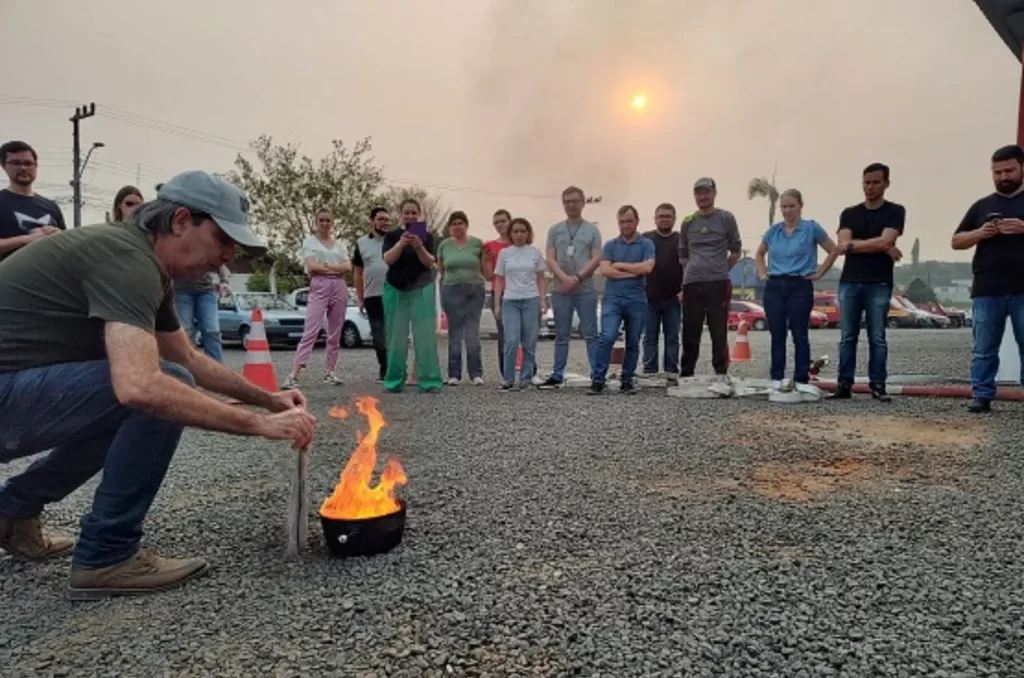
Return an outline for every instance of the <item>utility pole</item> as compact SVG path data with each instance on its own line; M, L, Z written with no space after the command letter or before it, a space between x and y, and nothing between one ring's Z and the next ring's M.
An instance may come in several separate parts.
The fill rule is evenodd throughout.
M73 226L76 228L81 226L81 210L82 206L81 193L81 173L80 132L80 120L95 116L95 102L75 108L75 113L70 119L73 125L73 177L71 183L73 190L73 213L74 217Z

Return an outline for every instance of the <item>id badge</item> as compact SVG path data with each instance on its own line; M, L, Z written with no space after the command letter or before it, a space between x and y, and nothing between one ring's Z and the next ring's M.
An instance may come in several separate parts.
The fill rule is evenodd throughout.
M567 256L571 257L574 256L574 249L575 251L574 245L571 244L567 247L566 252Z

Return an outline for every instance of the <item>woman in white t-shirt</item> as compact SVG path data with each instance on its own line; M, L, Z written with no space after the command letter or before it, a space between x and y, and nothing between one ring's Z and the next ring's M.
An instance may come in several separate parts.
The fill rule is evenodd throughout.
M511 245L501 250L498 256L494 271L494 314L503 324L504 333L503 378L502 390L512 390L516 383L516 354L521 346L523 354L518 388L522 389L531 383L536 363L535 354L539 334L541 317L546 312L547 292L546 268L543 254L533 244L533 228L527 219L517 218L512 220L508 230Z
M302 369L306 367L326 317L327 324L326 373L323 379L324 383L337 384L342 383L336 372L341 336L348 304L348 292L345 275L352 269L346 244L336 240L333 233L334 219L330 210L319 210L316 215L316 233L306 237L302 245L301 253L310 281L310 288L303 336L297 348L291 373L284 385L285 389L295 388Z

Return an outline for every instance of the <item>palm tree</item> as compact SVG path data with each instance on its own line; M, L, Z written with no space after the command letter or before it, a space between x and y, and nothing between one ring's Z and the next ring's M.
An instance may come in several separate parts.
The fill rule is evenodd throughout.
M753 179L749 182L747 191L748 199L753 199L756 197L761 197L766 198L769 202L769 226L773 224L777 205L779 198L779 192L773 182L764 177L758 177Z

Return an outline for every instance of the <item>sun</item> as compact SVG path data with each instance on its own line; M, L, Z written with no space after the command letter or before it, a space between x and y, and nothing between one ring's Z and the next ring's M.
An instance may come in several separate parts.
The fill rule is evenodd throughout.
M642 94L636 94L632 99L631 106L634 110L639 111L643 110L646 106L647 102L646 97Z

